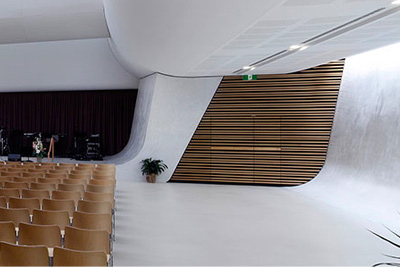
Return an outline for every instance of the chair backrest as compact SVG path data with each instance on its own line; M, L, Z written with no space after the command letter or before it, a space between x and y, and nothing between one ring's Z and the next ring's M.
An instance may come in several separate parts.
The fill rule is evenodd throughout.
M16 236L15 225L13 222L9 221L2 221L4 222L0 222L0 241L3 241L15 244L16 242Z
M68 226L70 221L69 220L69 215L67 211L56 211L40 210L36 210L36 208L33 212L33 224L46 225L55 225L59 226L61 230L65 230L65 226Z
M108 180L115 180L115 176L110 174L97 173L93 173L92 176L93 179Z
M59 169L57 168L53 170L49 170L48 173L49 174L67 174L69 173L69 169L65 169L63 168Z
M0 265L3 266L49 266L49 262L48 249L44 246L20 246L4 242L0 242Z
M64 179L63 182L65 184L82 184L84 187L86 191L87 183L88 185L88 180L86 179Z
M75 167L75 164L64 163L60 163L60 165L56 167L56 169L60 169L69 170L69 171L75 169L76 165Z
M61 239L61 231L59 226L55 225L39 225L23 223L19 223L19 234L18 245L43 245L47 247L53 248L56 246L62 246Z
M102 214L96 213L89 213L77 211L75 211L73 215L73 222L72 226L78 228L86 229L99 230L106 230L110 235L112 230L112 225L111 214L105 214L107 213Z
M55 169L55 166L35 166L35 169L33 170L39 170L43 172L47 173L48 169L49 170Z
M76 173L75 174L72 170L68 177L70 179L83 179L90 180L91 176L90 172Z
M74 191L63 191L55 190L57 191L53 191L52 195L52 199L70 199L74 200L75 206L77 206L79 200L82 199L82 196L80 192Z
M58 186L58 190L65 191L77 191L81 193L82 196L85 191L85 189L83 185L81 184L59 184Z
M6 165L21 165L21 161L6 161Z
M0 182L10 181L14 181L12 180L16 177L14 176L0 176Z
M59 164L56 162L42 162L41 165L43 167L47 167L50 166L55 167Z
M102 185L100 186L110 185L115 187L115 180L105 180L91 179L89 182L89 184L96 185Z
M95 168L101 168L114 169L116 168L115 164L97 164L97 167Z
M92 174L93 177L99 176L101 177L105 176L103 177L110 177L107 179L115 179L115 172L114 172L110 170L109 171L107 170L96 170L98 171L94 171Z
M99 193L89 192L85 192L84 195L84 200L99 201L107 201L111 202L113 207L114 207L114 198L113 194L109 193Z
M107 193L114 194L114 187L112 186L108 186L92 185L88 185L86 190L89 192L100 193Z
M22 177L22 173L21 170L12 171L10 170L8 171L3 171L0 173L2 177L3 176L7 176L18 177Z
M57 190L57 184L55 183L31 183L31 189L40 190L47 190L51 192L55 190Z
M68 174L66 173L46 173L45 176L45 178L50 179L64 179L68 177Z
M81 163L83 164L78 164L75 169L91 169L91 170L95 169L96 165L94 164L87 164Z
M32 183L33 183L37 182L37 178L35 177L14 177L13 180L15 182L24 183L28 183L30 185Z
M23 189L27 189L29 188L29 184L24 182L11 182L7 181L5 182L4 183L4 187L7 188L14 188Z
M72 171L71 170L70 175L81 175L90 176L90 178L92 174L92 170L90 169L76 169Z
M9 208L19 208L17 209L25 208L29 210L29 214L32 215L34 209L40 209L40 199L36 198L18 198L10 197L9 200Z
M23 189L22 192L22 197L25 198L39 198L41 203L44 198L50 198L50 194L49 190L40 190L30 189L32 190Z
M12 189L8 188L0 188L0 196L4 196L6 199L8 203L9 197L20 197L20 190L16 188L10 188Z
M53 266L107 266L107 257L105 253L100 251L96 252L90 252L78 251L64 248L56 247L54 250Z
M80 200L78 203L78 211L89 213L107 213L112 214L112 206L111 202L105 201L94 201L84 200Z
M67 200L48 199L43 199L43 201L42 210L61 211L68 211L69 217L72 217L75 210L75 204L74 200L70 200L66 199Z
M71 171L75 169L67 166L57 166L53 171L49 171L49 173L57 173L55 172L61 173L65 173L69 174L70 172Z
M47 169L42 169L34 167L36 168L34 169L30 169L29 168L28 173L36 174L40 174L44 176L45 173L47 173Z
M24 172L23 174L22 172L22 177L27 177L40 178L44 177L44 173L32 172Z
M29 165L23 164L25 165L17 165L13 166L16 168L23 169L33 169L34 167L34 165L31 165L27 164Z
M30 221L29 210L25 208L26 209L16 209L8 208L10 209L4 208L0 208L0 221L10 221L14 223L16 227L19 223L24 222L29 223Z
M67 166L75 168L76 166L76 164L74 163L59 163L59 167L63 166Z
M59 179L50 179L42 178L38 178L38 183L52 183L57 185L61 183L62 183L62 179L61 178Z
M108 232L104 230L93 230L83 229L67 226L65 229L64 247L70 249L84 251L102 251L106 253L106 254L110 254L110 237Z
M0 207L8 208L7 207L7 201L6 197L2 196L0 196Z

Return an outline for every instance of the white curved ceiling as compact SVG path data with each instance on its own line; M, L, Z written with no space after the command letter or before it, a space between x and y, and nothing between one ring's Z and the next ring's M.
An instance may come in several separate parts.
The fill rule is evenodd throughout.
M157 72L180 76L231 75L235 70L286 49L293 44L297 44L380 8L392 8L391 0L228 0L104 0L107 21L109 26L114 50L123 66L138 77ZM400 17L399 12L393 15L340 36L257 69L255 73L285 73L307 68L385 45L400 41L400 32L399 27Z
M297 44L381 8L392 9L391 0L117 0L0 0L0 54L8 60L0 60L0 69L13 74L0 76L0 91L15 87L19 90L39 90L47 83L56 88L89 88L91 83L98 89L102 86L106 89L122 86L134 88L137 84L135 77L140 78L155 72L178 76L189 76L230 75L238 69L284 50L293 44ZM400 11L379 20L308 48L279 59L257 68L253 73L285 73L304 69L400 41ZM24 75L31 78L28 83L18 81L17 75ZM105 79L108 66L113 66L109 83ZM85 75L80 75L78 69L85 69ZM40 75L50 70L51 76ZM63 77L58 84L54 77ZM22 46L21 42L36 44ZM40 73L38 80L33 73ZM70 58L76 59L72 66ZM41 57L34 55L39 50ZM57 68L64 65L70 68ZM56 71L64 71L61 75Z
M104 15L102 0L69 0L65 1L59 0L0 0L0 44L49 41L68 40L109 37L108 30Z

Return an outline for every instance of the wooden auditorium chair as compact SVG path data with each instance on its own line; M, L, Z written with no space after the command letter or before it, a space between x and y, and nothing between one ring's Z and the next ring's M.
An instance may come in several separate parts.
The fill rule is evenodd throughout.
M19 232L18 245L43 245L47 247L49 256L52 257L53 255L53 251L54 247L62 245L61 230L59 226L55 225L38 225L34 224L20 223L19 226Z
M54 250L53 266L107 266L107 258L106 253L101 251L93 252L71 250L66 248L56 247Z
M33 210L36 209L40 209L40 199L36 198L18 198L10 197L9 200L9 208L20 209L21 209L25 208L29 210L29 214L32 215L33 215Z
M15 244L16 242L16 236L15 225L13 222L9 221L1 221L0 224L0 241L2 241Z
M45 246L20 246L12 244L5 242L0 242L0 265L3 266L49 266L49 262L48 251Z

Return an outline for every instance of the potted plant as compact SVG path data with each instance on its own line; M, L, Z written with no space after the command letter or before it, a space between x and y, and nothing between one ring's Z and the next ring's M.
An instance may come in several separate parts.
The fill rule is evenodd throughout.
M37 158L37 162L40 163L41 163L43 158L45 155L45 149L42 142L41 138L41 134L39 132L39 136L34 138L36 139L33 142L33 146L32 144L33 150L33 156L36 156Z
M142 173L142 175L146 175L147 182L150 183L155 183L156 181L156 177L168 168L168 166L161 160L153 160L152 158L148 158L141 161L142 165L141 169Z

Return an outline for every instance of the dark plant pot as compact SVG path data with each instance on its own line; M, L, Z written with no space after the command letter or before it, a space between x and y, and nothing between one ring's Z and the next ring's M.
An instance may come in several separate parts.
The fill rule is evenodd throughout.
M150 183L154 183L156 182L156 178L157 178L156 174L149 174L151 175L147 175L146 178L147 182Z

